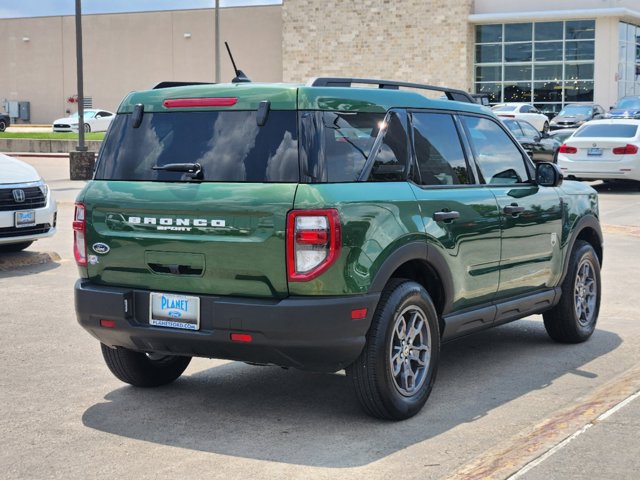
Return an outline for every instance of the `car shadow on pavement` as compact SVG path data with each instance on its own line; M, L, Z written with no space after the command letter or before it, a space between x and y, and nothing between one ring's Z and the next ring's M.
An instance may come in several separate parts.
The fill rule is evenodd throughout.
M367 417L360 409L347 377L339 375L315 374L270 367L256 367L234 362L184 376L170 386L148 390L126 386L106 394L106 402L93 405L85 411L82 420L85 426L115 435L182 448L233 456L292 464L338 468L363 466L485 415L492 410L530 392L544 388L563 375L573 373L596 383L596 375L580 370L584 364L617 348L622 342L619 335L598 329L588 343L576 345L555 344L548 338L541 321L522 320L461 339L443 346L438 377L432 394L424 409L412 419L400 422L382 421Z
M59 267L61 259L57 253L53 252L21 251L22 252L4 253L0 253L0 278L6 278L16 276L23 276L55 269Z
M597 184L591 186L600 194L604 193L609 194L619 195L624 194L636 193L640 192L640 182L624 182L620 181L618 182L605 182Z

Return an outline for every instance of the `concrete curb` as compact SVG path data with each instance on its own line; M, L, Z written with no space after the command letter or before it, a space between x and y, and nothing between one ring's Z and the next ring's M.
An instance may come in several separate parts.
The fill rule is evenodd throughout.
M61 140L39 139L5 138L0 138L0 152L45 153L68 153L76 150L78 142L77 140ZM85 142L89 151L96 152L98 151L102 142L101 140L91 140Z
M49 263L60 262L61 258L59 254L55 252L34 252L25 251L21 252L4 254L0 256L0 272L8 271L20 267L38 265Z

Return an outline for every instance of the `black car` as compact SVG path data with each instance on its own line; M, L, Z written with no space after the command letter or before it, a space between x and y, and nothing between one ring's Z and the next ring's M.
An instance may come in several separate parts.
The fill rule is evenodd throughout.
M9 115L2 113L0 113L0 132L4 132L11 124Z
M604 118L605 114L604 108L596 104L567 104L550 122L550 129L553 130L569 128L576 128L588 121L594 119L599 119Z
M548 134L539 132L534 126L527 122L522 120L508 119L501 119L516 139L534 162L556 162L556 153L561 144L557 139L553 138Z

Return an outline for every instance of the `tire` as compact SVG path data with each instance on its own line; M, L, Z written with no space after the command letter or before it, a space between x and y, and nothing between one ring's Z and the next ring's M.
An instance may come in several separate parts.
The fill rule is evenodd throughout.
M114 349L101 344L102 353L107 366L116 377L126 383L139 387L156 387L168 384L179 378L191 361L191 357L173 356L164 356L142 353L118 347Z
M557 305L543 314L544 324L547 332L553 340L563 343L578 343L586 341L594 332L597 321L600 305L601 288L599 260L592 246L585 241L577 240L570 257L568 272L561 286L561 299Z
M546 120L543 126L542 133L548 133L549 131L549 124Z
M0 132L4 132L6 129L6 122L4 120L0 120Z
M91 128L89 124L87 123L85 123L84 128L84 132L87 133L91 132Z
M430 394L436 377L440 348L440 336L437 313L430 297L421 285L412 281L394 279L385 287L367 335L365 347L356 361L347 368L347 374L350 378L361 406L367 414L381 419L398 420L410 418L420 411ZM415 333L409 338L411 331Z
M0 252L16 252L21 251L29 247L33 242L34 241L25 241L27 242L14 243L10 244L0 245Z

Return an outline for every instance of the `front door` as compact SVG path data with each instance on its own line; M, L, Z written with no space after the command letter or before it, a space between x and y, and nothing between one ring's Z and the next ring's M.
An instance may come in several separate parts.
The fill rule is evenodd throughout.
M506 298L533 292L556 285L562 272L562 258L560 247L562 224L562 208L560 198L555 188L538 186L532 179L533 170L526 157L499 123L488 118L463 116L462 121L466 128L481 175L488 188L496 198L500 213L502 235L499 285L497 299Z

